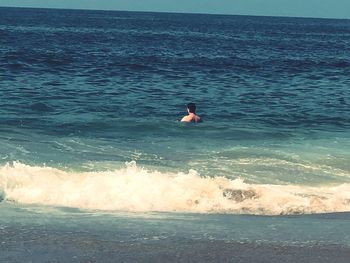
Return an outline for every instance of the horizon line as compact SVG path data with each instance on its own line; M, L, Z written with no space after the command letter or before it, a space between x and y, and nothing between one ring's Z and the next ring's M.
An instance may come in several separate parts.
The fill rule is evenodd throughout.
M238 16L263 17L269 17L286 18L290 18L313 19L317 19L340 20L350 20L350 18L345 18L323 17L301 16L288 16L278 15L274 16L270 15L246 14L238 14L216 13L209 13L195 12L191 12L161 11L141 11L129 10L107 9L82 8L74 8L52 7L39 7L17 6L4 6L0 5L0 8L9 8L32 9L38 9L69 10L92 11L117 12L124 12L147 13L153 13L176 14L205 15Z

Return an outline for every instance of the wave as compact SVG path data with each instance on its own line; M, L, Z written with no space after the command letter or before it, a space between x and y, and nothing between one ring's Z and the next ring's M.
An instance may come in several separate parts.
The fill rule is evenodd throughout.
M221 213L273 215L320 213L326 213L350 211L350 184L343 184L335 186L321 186L317 187L294 185L248 184L240 179L230 179L223 177L201 177L196 171L191 170L187 173L168 173L150 170L137 166L135 162L127 163L125 168L112 171L88 172L80 172L66 171L50 167L32 166L16 162L11 164L6 164L0 168L0 200L12 201L24 204L35 204L55 206L75 207L80 209L118 211L145 212L151 211L168 212Z

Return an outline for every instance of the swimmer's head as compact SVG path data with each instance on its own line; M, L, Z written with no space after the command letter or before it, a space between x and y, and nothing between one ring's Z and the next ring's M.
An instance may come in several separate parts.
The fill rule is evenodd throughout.
M194 113L194 115L196 111L196 107L195 103L189 103L188 102L187 107L189 113Z

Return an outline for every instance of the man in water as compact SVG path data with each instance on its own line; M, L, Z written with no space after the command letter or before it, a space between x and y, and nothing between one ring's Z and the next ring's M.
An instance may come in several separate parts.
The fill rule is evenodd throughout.
M187 106L188 115L184 116L181 120L181 122L197 122L195 123L201 122L201 118L197 115L196 114L196 107L195 103L188 103Z

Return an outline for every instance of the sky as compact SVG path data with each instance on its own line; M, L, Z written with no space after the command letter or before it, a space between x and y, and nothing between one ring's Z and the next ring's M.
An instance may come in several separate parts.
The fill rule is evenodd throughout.
M137 11L175 12L190 13L234 14L241 15L289 16L298 17L342 18L350 19L350 0L0 0L0 6L27 7L82 9L114 10Z

